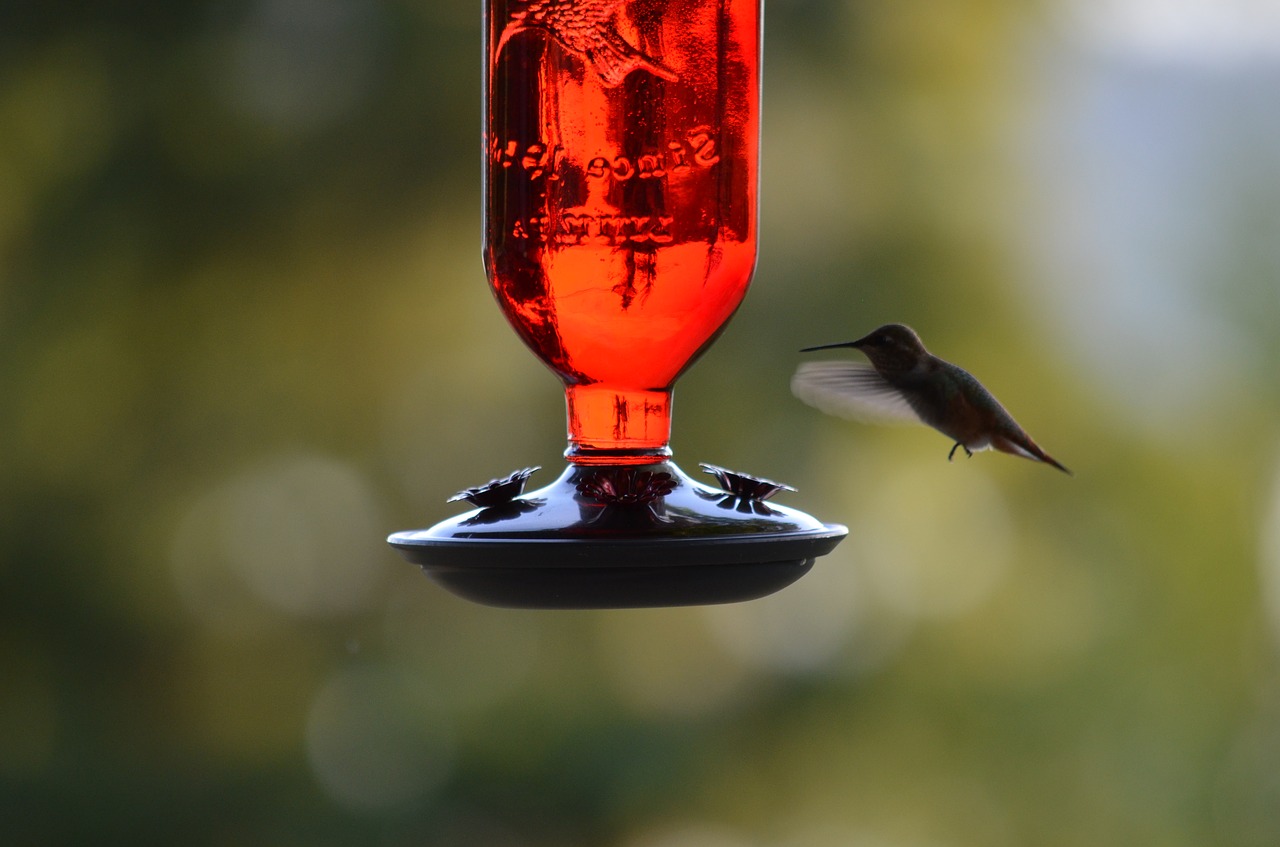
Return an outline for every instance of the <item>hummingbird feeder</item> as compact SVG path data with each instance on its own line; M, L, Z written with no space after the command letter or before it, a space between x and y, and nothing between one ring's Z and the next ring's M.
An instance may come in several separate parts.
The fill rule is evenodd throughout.
M765 596L794 582L845 537L847 530L768 500L790 487L707 464L708 483L693 480L670 460L671 388L680 374L713 342L744 298L757 255L761 15L762 0L484 0L484 264L496 301L521 339L565 384L568 423L567 468L548 486L525 493L532 467L457 494L474 508L425 530L394 533L388 542L435 581L461 597L489 605L535 608L612 608L732 602Z

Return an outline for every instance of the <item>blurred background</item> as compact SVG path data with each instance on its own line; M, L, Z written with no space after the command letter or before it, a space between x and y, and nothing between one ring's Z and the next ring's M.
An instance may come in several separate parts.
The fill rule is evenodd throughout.
M795 485L781 501L850 527L850 538L791 589L748 605L667 610L547 613L485 609L445 594L383 543L387 532L429 525L455 511L443 500L457 490L535 463L549 482L565 448L561 387L509 330L488 292L480 261L480 8L474 0L222 0L68 3L16 0L0 11L0 830L7 845L443 845L447 847L995 847L1277 845L1280 829L1280 6L1260 0L769 0L766 16L762 246L754 287L724 336L678 383L673 448L686 470L708 461ZM889 320L913 324L934 351L973 370L1076 478L993 453L946 463L947 441L927 430L875 429L822 416L789 397L798 347L851 339Z

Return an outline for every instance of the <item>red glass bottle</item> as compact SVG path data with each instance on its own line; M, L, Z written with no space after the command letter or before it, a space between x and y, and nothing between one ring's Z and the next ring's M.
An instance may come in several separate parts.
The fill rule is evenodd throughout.
M388 541L436 581L457 595L491 605L539 608L603 608L731 602L761 597L794 582L844 537L848 530L765 500L788 486L704 463L719 488L692 479L669 459L672 384L721 331L745 295L756 262L761 0L485 0L484 259L494 296L517 333L566 385L570 464L550 484L525 494L532 467L457 494L476 508L423 530L394 533Z
M759 123L760 0L486 0L485 267L496 299L521 338L566 385L571 464L649 464L669 456L671 389L676 378L716 338L745 295L756 260Z

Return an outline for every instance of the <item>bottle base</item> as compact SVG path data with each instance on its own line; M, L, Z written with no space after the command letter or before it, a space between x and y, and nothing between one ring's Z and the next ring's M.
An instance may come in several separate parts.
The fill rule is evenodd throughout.
M738 602L766 596L795 582L847 535L845 526L823 523L802 512L765 501L784 486L706 466L722 484L718 488L693 481L671 461L643 465L570 465L553 484L524 495L519 491L529 471L462 493L478 507L427 529L395 533L387 541L439 585L460 597L487 605L515 608L574 609L674 606Z

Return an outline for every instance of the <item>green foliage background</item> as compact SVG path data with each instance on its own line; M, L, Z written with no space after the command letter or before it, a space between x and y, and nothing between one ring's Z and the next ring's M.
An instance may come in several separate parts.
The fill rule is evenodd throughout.
M82 4L17 0L0 12L0 830L5 844L770 847L1269 845L1280 842L1280 466L1277 454L1280 341L1280 124L1275 56L1192 67L1075 43L1058 7L1010 2L771 0L767 11L761 257L751 294L722 339L678 384L674 448L686 469L708 460L796 485L787 502L851 527L850 539L787 592L740 607L539 614L474 607L440 591L382 543L387 532L435 523L449 493L526 465L559 466L564 424L560 387L509 331L487 291L479 258L479 7L463 0L226 0ZM788 396L798 347L854 337L889 319L912 323L935 351L975 371L1077 478L990 453L947 465L947 444L928 431L872 429L822 417Z

